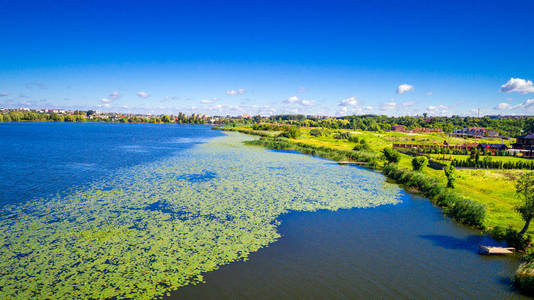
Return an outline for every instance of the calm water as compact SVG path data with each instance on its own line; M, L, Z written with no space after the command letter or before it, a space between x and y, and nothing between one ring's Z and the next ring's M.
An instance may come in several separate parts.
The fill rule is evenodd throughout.
M48 259L55 254L67 263L65 271L50 273L70 284L58 291L70 296L70 285L91 283L95 267L110 267L100 280L128 287L128 282L143 282L143 277L125 278L132 272L118 273L124 280L112 276L116 269L127 265L127 259L120 263L118 259L136 250L131 262L147 262L134 268L146 268L146 280L174 273L167 268L180 254L171 254L192 244L193 252L182 254L188 257L201 253L233 253L220 247L220 236L235 234L246 245L268 241L269 245L250 255L248 261L225 264L218 270L204 273L204 283L180 288L170 296L175 299L278 299L283 298L324 299L371 298L465 298L520 299L521 295L511 289L509 279L518 264L517 259L479 256L476 252L479 241L492 242L486 238L445 218L428 200L412 196L396 189L383 193L379 184L383 179L378 173L352 167L340 167L328 161L298 154L279 152L240 146L241 135L212 139L225 135L206 126L40 123L0 124L0 195L1 205L9 205L18 214L27 213L29 217L18 220L8 215L1 220L3 247L18 243L23 246L13 249L26 249L33 244L47 250L18 253L0 268L0 292L25 288L16 285L9 272L32 263L44 273L59 267ZM216 235L199 236L202 231L178 235L175 224L189 224L193 228L214 228ZM273 217L282 222L278 228L281 238L274 243L262 236L277 236L272 231L262 232L273 223L260 223ZM68 253L90 248L107 250L87 261ZM61 243L55 241L69 231L83 232L83 239L74 234ZM20 234L10 235L9 230L37 238L37 245L31 237L19 242ZM293 210L329 209L375 206L376 207L298 212ZM347 198L350 193L357 195L357 203L335 198ZM26 203L34 203L36 214L26 208L19 210ZM393 205L389 196L396 192L400 204ZM50 201L54 208L38 206L40 201ZM113 295L113 290L102 289L101 295ZM58 245L71 250L57 253ZM49 289L62 285L64 281L56 281ZM328 197L339 202L322 203ZM32 287L43 295L42 286ZM262 237L257 242L249 232ZM94 262L100 255L103 259L99 265ZM29 282L42 279L35 274ZM39 232L28 232L29 228L39 228ZM241 231L246 226L259 229ZM262 221L256 225L247 218ZM229 231L224 231L228 226L238 226ZM350 179L350 185L338 178ZM69 274L78 274L74 282ZM283 202L286 196L295 200Z
M210 130L210 126L194 126L182 125L178 131L175 125L135 124L76 123L44 123L0 123L0 170L0 204L8 202L24 201L37 197L43 197L65 191L74 186L79 186L110 175L115 170L157 160L205 141L213 137L223 135L218 131Z
M512 290L510 279L518 264L517 259L509 258L479 256L477 252L479 242L491 243L492 241L467 228L457 225L442 216L440 212L425 199L404 194L403 204L366 209L291 213L283 216L280 231L283 237L276 243L252 255L249 261L224 266L219 270L206 274L204 284L186 287L174 293L169 299L401 299L529 299Z

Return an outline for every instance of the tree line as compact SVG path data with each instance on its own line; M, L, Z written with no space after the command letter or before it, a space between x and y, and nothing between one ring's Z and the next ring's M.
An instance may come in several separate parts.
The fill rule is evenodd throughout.
M418 128L428 128L441 129L448 134L456 128L481 127L496 130L502 135L511 136L516 136L530 132L534 132L534 117L512 118L470 117L462 117L458 116L446 117L430 117L425 114L422 116L407 116L397 117L382 115L356 115L339 117L321 118L313 116L297 115L278 115L269 117L262 121L273 123L288 124L304 127L320 127L334 129L348 129L370 131L385 131L390 130L392 125L404 125L408 130Z

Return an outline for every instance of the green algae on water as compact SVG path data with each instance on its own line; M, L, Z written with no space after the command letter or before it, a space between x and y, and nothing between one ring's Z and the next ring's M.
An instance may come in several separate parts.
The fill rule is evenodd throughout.
M341 167L331 162L293 153L278 153L254 147L244 146L241 142L252 138L236 133L230 134L163 160L118 171L113 177L66 196L5 207L0 214L0 298L156 298L185 285L202 282L202 273L215 270L222 265L239 260L246 260L249 254L279 239L277 216L290 211L314 211L320 209L336 210L341 208L368 207L398 203L398 188L388 185L380 174L356 168Z

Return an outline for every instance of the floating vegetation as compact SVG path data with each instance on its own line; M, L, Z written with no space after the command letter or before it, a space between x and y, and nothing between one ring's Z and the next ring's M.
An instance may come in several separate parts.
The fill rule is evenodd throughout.
M27 205L5 206L0 216L0 298L156 298L182 286L201 282L203 273L237 260L246 260L249 254L277 240L280 236L276 229L278 216L291 210L306 211L360 207L371 207L398 202L398 188L386 184L380 174L356 168L345 168L304 155L266 151L260 148L246 146L241 143L252 138L231 132L228 136L214 139L209 142L160 161L121 170L108 180L96 182L84 190L47 200L36 200Z

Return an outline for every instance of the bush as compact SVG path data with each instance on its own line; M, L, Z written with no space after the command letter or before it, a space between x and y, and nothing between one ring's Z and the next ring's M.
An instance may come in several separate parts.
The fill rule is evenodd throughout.
M315 128L310 130L310 135L313 136L317 137L318 136L322 136L324 135L324 131L323 129Z
M485 206L467 199L457 198L453 203L446 211L447 214L453 217L458 221L464 224L472 226L479 228L483 228L483 221L486 211Z
M412 159L412 166L414 171L420 171L428 164L428 160L426 157L422 156L417 156Z
M519 289L523 293L530 296L534 295L534 277L532 274L533 263L528 261L520 264L520 265L514 277L514 283Z
M517 249L518 250L524 250L528 247L531 242L531 237L527 235L521 236L517 231L510 227L505 228L501 226L496 226L490 231L490 235L495 239L498 240L504 240L508 245ZM534 255L531 254L532 258L534 260Z
M365 151L370 150L370 148L365 139L361 139L360 141L359 139L359 144L355 145L356 146L352 149L355 151Z
M279 134L279 137L283 137L295 139L299 137L300 135L300 129L296 126L291 126L283 131L283 132Z
M350 135L348 139L349 142L357 143L359 142L359 138L357 136L351 135Z
M351 136L350 132L344 132L342 133L336 134L332 137L335 139L345 139L349 140L351 137Z
M384 148L383 151L383 153L386 159L389 163L397 163L400 161L400 157L401 157L399 152L391 148Z
M447 179L447 187L450 188L454 188L454 184L456 179L455 169L454 166L450 165L448 165L443 169L446 177Z

